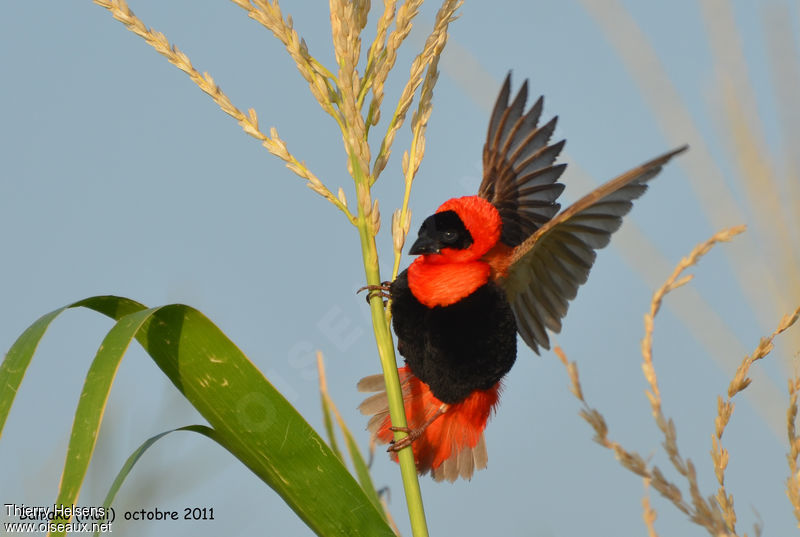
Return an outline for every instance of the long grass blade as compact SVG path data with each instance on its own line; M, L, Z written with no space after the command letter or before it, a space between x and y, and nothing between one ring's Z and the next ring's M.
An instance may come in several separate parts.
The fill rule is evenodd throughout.
M75 505L93 454L112 384L121 361L134 336L159 308L141 310L121 317L107 334L99 348L87 374L78 404L69 441L64 469L62 473L56 505L68 506ZM49 533L55 536L65 535L66 531ZM68 522L68 519L56 519L55 523Z
M2 431L12 405L34 353L40 341L50 324L60 313L69 308L83 306L91 303L91 308L114 318L119 318L123 316L146 308L146 306L126 298L99 296L77 302L45 314L36 321L21 334L9 350L0 366L0 438L2 438Z
M348 451L359 482L366 495L380 512L384 513L384 509L373 483L369 471L369 467L360 451L358 445L328 391L322 353L317 352L317 362L320 381L320 391L323 407L327 420L331 421L331 413L335 418L345 439ZM335 437L332 421L328 426L331 438Z
M149 438L140 445L128 458L125 462L112 483L104 500L102 506L107 509L111 506L118 492L135 465L145 452L159 440L165 436L178 431L192 431L217 441L216 434L214 430L204 425L190 425L165 431ZM94 533L94 537L99 537L100 532L99 530Z
M319 535L394 535L380 513L325 442L238 348L203 314L189 306L171 305L159 309L137 339L175 385L217 432L220 443L277 492L308 526Z
M57 502L68 506L76 502L94 447L110 389L120 361L134 336L179 390L207 420L216 432L216 440L276 491L309 527L319 535L395 535L378 509L322 439L235 345L203 314L189 306L172 305L146 310L142 305L124 298L104 296L90 298L54 311L36 321L15 343L0 368L0 398L3 402L0 417L4 420L38 343L53 319L67 308L80 306L95 310L117 320L100 347L87 376L75 418Z
M331 406L329 403L329 398L327 392L327 386L324 368L322 364L322 354L318 350L317 355L317 359L319 376L321 405L323 414L323 422L329 441L329 445L338 458L344 463L344 458L338 446L333 422Z

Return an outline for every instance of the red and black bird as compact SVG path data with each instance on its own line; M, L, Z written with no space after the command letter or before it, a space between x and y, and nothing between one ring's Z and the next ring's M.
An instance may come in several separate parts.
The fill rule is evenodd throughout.
M380 391L360 405L361 412L372 415L368 428L393 452L411 445L420 474L430 471L435 480L470 478L474 470L485 468L488 459L482 432L498 401L502 380L516 359L517 334L538 354L540 347L549 349L548 330L557 333L579 286L586 281L598 249L605 247L636 199L647 190L647 184L673 156L686 150L685 146L658 157L611 180L559 213L557 200L565 186L558 182L567 164L554 164L566 141L549 144L558 117L539 125L544 100L540 97L526 112L527 80L510 103L510 74L501 90L492 113L483 154L484 176L477 195L449 199L424 221L409 254L419 256L388 287L393 327L406 365L399 369L409 436L395 443L382 376L367 377L358 384L361 391Z

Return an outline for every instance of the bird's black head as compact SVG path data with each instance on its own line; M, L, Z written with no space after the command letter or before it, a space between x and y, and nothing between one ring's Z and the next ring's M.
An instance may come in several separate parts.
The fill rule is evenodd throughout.
M443 248L449 248L461 250L469 248L473 243L473 238L456 212L451 210L436 213L425 220L420 228L417 239L408 252L412 255L429 254L439 254Z

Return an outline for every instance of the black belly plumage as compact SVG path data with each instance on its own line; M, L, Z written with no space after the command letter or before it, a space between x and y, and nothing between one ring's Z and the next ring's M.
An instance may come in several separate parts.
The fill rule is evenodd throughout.
M398 349L415 376L427 384L435 397L445 403L453 404L465 399L472 391L492 388L511 368L516 358L516 322L503 290L491 280L466 297L449 306L429 308L418 301L409 288L407 271L403 271L391 285L393 327L398 339Z

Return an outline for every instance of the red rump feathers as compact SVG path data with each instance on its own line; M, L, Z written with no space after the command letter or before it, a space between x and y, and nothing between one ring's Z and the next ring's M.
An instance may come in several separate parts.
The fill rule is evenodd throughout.
M483 434L487 422L499 398L500 382L486 390L477 390L461 402L451 405L449 409L426 428L420 437L412 444L417 470L422 474L430 472L434 479L453 481L459 477L469 479L474 471L485 468L488 460ZM402 383L405 411L410 428L419 428L431 417L442 404L431 392L428 386L412 374L408 367L401 367L398 371ZM393 439L386 395L382 390L383 376L377 376L363 378L358 387L363 391L370 391L374 388L381 391L363 402L360 408L363 413L373 415L367 428L383 443L388 443Z

